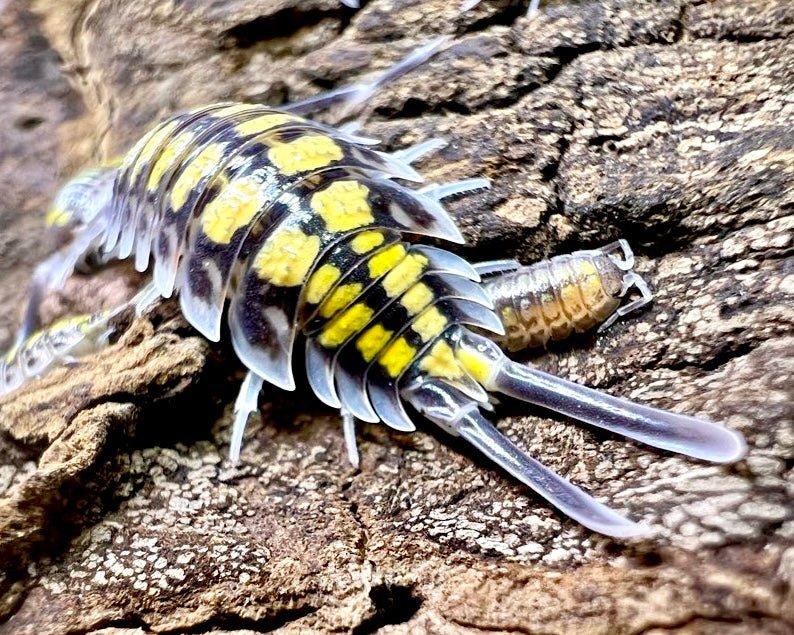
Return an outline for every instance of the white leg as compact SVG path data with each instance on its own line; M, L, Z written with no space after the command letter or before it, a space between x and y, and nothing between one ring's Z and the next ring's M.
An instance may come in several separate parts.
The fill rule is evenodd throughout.
M142 316L151 306L151 305L161 297L159 292L156 286L153 282L149 282L134 296L131 302L134 306L136 316Z
M341 105L342 112L347 115L353 113L369 100L374 93L392 81L411 71L431 58L450 40L450 36L441 36L431 40L426 44L416 49L369 82L360 82L334 89L306 99L281 106L280 109L302 115L325 110L337 105Z
M447 146L448 142L444 139L439 137L434 137L410 146L401 150L391 153L393 157L409 164L413 163L420 158L426 155L430 154Z
M264 380L253 372L249 371L244 380L234 406L234 412L235 416L232 431L232 436L230 441L229 456L230 460L235 464L239 463L240 453L245 429L249 417L251 413L257 410L258 406L258 399Z
M356 418L348 411L342 408L341 412L343 427L344 437L349 461L354 468L358 468L360 464L360 457L357 445L355 427Z
M485 178L478 177L442 184L429 184L423 187L419 190L422 194L438 201L448 197L482 189L486 189L490 188L490 181Z
M623 281L623 287L620 295L623 296L633 287L637 289L641 295L640 297L619 307L608 319L599 326L598 333L608 328L620 317L637 310L643 306L651 302L653 298L653 294L644 279L639 274L632 272L624 274Z
M632 250L626 239L620 239L596 250L608 256L616 265L620 269L624 271L628 271L632 269L635 263L635 258ZM618 251L622 252L623 257L621 259L617 254Z
M527 14L526 14L528 17L533 15L538 11L540 0L531 0L528 9Z

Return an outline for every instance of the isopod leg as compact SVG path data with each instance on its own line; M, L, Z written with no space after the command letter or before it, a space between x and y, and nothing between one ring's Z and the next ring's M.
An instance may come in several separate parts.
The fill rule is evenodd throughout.
M500 260L496 260L473 263L473 267L482 278L508 273L518 270L522 266L516 259L502 259Z
M355 426L356 420L354 415L345 409L341 409L341 414L343 425L343 429L345 442L348 458L352 466L357 469L360 465L360 456L357 444Z
M526 14L528 17L534 15L538 10L540 2L540 0L531 0Z
M229 451L229 458L234 465L239 462L240 455L244 433L250 414L258 409L258 399L264 380L254 373L249 371L242 384L234 406L234 419Z
M331 90L309 98L281 106L280 109L300 115L314 113L339 105L342 109L343 114L351 114L359 108L378 90L392 81L411 71L433 57L449 40L449 36L440 36L419 47L369 82L361 82Z
M150 281L135 295L131 301L135 311L136 316L142 316L161 296L156 284L152 281Z
M638 274L633 272L629 272L623 275L623 287L620 294L623 297L631 288L635 288L640 292L641 296L621 306L605 321L599 326L598 331L603 331L610 327L613 323L621 317L637 310L651 302L654 296L644 279Z

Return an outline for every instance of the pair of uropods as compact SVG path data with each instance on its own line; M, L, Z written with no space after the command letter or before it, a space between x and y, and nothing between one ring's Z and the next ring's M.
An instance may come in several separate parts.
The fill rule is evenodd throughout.
M461 244L464 238L440 201L488 185L484 179L420 186L421 176L411 164L442 144L436 138L393 153L379 151L353 127L333 127L305 119L299 114L330 102L365 99L383 78L278 110L254 104L230 103L214 104L174 115L150 131L120 160L68 183L47 218L69 239L34 275L30 302L17 344L0 365L0 387L5 393L48 368L106 340L108 315L88 316L38 331L38 300L48 288L57 287L80 263L132 258L138 271L151 270L152 280L135 300L139 313L154 299L176 295L187 322L212 341L220 339L225 315L235 352L248 370L236 402L230 454L237 461L246 423L266 382L289 391L295 387L293 352L297 344L305 348L305 367L300 374L321 401L340 410L350 459L357 464L354 420L384 423L398 431L414 431L411 409L469 443L572 518L595 531L618 537L640 535L648 529L623 517L526 454L497 430L481 412L490 409L491 394L502 393L657 447L716 462L736 461L746 452L743 437L717 424L629 402L511 361L503 351L538 346L599 325L603 327L652 299L647 285L633 270L633 255L625 240L526 266L504 260L472 265L449 251L425 244L426 237ZM384 74L389 79L427 58L438 45L435 41Z

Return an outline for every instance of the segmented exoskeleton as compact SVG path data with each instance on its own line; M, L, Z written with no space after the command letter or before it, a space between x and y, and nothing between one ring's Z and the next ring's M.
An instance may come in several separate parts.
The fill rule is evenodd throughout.
M622 239L598 249L577 251L571 254L561 255L527 266L511 260L497 261L475 265L477 272L486 277L483 285L504 325L506 332L504 336L493 338L508 351L518 351L526 348L545 345L549 340L563 340L574 332L581 333L598 326L600 331L606 329L621 316L638 309L652 300L652 293L643 279L633 271L634 255L628 243ZM639 291L640 297L623 305L623 300L633 287Z
M574 519L594 530L614 536L634 536L646 530L612 511L520 450L483 417L479 408L489 406L489 393L501 392L659 447L714 461L734 461L746 451L741 436L715 424L621 400L510 361L495 342L466 328L470 325L499 337L506 333L475 267L448 251L420 243L421 236L461 243L463 238L439 200L484 184L481 179L418 189L399 183L422 180L409 163L440 144L433 140L392 154L375 151L370 140L284 112L252 104L215 104L171 117L142 138L113 171L113 183L95 214L83 223L74 240L88 242L104 259L134 257L136 267L143 272L153 258L153 281L137 301L141 308L152 299L177 293L185 318L209 339L218 340L225 308L234 349L248 371L236 404L230 454L237 459L246 423L265 381L289 390L295 387L292 356L296 341L305 345L305 377L320 400L342 411L348 446L355 457L354 419L385 423L399 431L415 430L406 403L449 432L461 436ZM579 274L591 263L603 288L611 274L597 263L625 263L600 250L553 261L521 274L537 282L542 271L559 272L574 263ZM548 288L565 294L570 286L588 284L572 277L553 281ZM622 297L629 273L621 272L621 290L608 290L608 296ZM583 308L596 308L595 299L582 299ZM552 306L540 293L539 307ZM502 265L483 264L484 273Z

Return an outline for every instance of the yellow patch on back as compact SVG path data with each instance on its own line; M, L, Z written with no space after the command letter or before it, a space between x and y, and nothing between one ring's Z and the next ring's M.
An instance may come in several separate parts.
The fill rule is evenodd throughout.
M369 362L374 358L391 339L393 332L386 329L380 324L376 324L364 332L356 341L356 347L361 353L365 361Z
M363 303L356 303L342 313L331 322L325 326L319 336L318 340L321 345L327 348L335 348L347 341L349 337L358 332L368 323L374 314L374 310Z
M385 369L388 375L393 378L397 378L413 360L417 351L414 347L410 345L404 337L399 337L391 344L386 349L379 357L379 362Z
M592 275L579 282L579 288L581 292L583 300L586 306L591 307L595 306L603 300L606 294L600 279L597 275Z
M341 276L341 272L338 267L328 264L324 264L315 271L310 277L306 287L306 301L312 304L316 304L320 302L330 290L332 286Z
M286 229L277 232L268 239L254 258L253 267L260 279L268 281L276 286L288 287L301 285L306 278L320 250L321 242L319 237L306 234L298 229Z
M360 295L363 289L363 285L359 283L342 284L334 290L321 306L319 310L320 316L324 318L330 318Z
M515 310L511 307L504 307L501 311L501 320L505 327L513 327L517 326L519 322Z
M193 140L195 135L190 131L185 131L174 138L165 146L154 164L151 170L147 183L147 189L152 192L156 191L165 172L174 165L177 160L184 151Z
M48 212L45 218L45 224L49 227L63 227L71 220L72 216L67 210L59 206L53 206Z
M487 389L490 380L494 370L490 360L486 357L467 347L459 347L457 351L457 357L463 366L472 376L475 380Z
M463 375L464 371L456 358L452 349L446 341L441 340L436 343L422 359L419 366L421 370L434 377L438 377L448 379L455 379L459 378Z
M290 176L300 173L325 167L343 158L343 152L339 145L332 139L326 136L318 134L313 134L300 137L291 142L283 143L279 142L274 144L268 152L268 160L284 174Z
M445 329L448 324L448 319L435 306L426 310L417 317L411 325L411 329L422 337L423 342L427 342L441 333Z
M365 254L384 243L385 238L382 232L374 230L370 230L368 231L362 231L355 236L350 243L351 248L355 254Z
M209 175L223 160L224 144L213 143L207 146L192 160L184 168L171 189L170 202L172 210L177 211L185 204L191 192L205 176Z
M200 218L200 224L205 235L218 244L229 244L235 232L250 223L258 212L264 207L267 202L260 180L255 177L248 176L243 178L230 181L210 203L205 206Z
M162 144L167 138L180 124L176 121L172 120L155 129L144 138L143 144L135 162L130 178L131 181L135 181L138 177L143 167L149 164L159 149Z
M430 304L434 297L433 291L424 283L416 283L407 290L400 299L400 303L407 311L411 315L417 314Z
M312 210L323 219L329 231L334 232L343 232L366 226L375 221L368 199L369 189L365 186L355 181L345 180L339 180L333 182L327 187L313 194L310 203Z
M405 291L418 280L427 264L428 260L425 256L417 254L410 254L392 268L384 278L382 282L383 287L389 297L394 297Z
M576 268L577 273L581 276L586 276L598 274L594 264L588 260L582 260L577 263Z
M302 120L298 117L284 113L272 113L259 116L239 124L235 127L235 131L242 136L247 136L260 134L282 124L292 121L300 121Z
M560 290L560 296L565 309L572 317L576 317L580 315L584 312L584 308L582 305L582 298L577 283L571 283L563 286Z
M398 243L387 248L376 254L369 259L368 264L369 273L371 278L378 278L392 268L405 257L406 250L403 245Z

